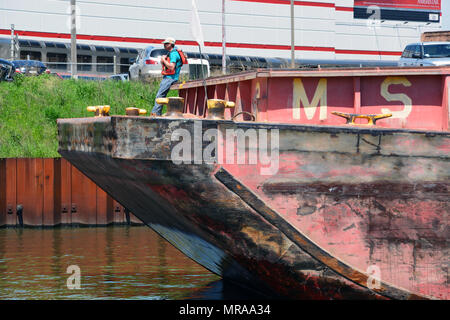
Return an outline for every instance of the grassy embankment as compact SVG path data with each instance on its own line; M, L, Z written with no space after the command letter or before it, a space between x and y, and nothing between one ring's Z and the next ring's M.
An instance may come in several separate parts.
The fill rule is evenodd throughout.
M86 107L92 105L111 105L111 115L124 115L126 107L135 107L147 109L149 115L153 106L155 97L159 86L159 82L148 83L134 82L104 81L64 80L48 75L37 77L17 77L15 81L10 83L0 82L0 158L13 157L60 157L58 150L56 118L92 117L93 113L87 112ZM168 96L177 96L177 91L171 91Z

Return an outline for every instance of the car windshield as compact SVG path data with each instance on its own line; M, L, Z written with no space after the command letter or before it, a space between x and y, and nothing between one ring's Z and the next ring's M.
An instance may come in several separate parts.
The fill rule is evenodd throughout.
M424 48L424 56L427 58L435 58L450 57L450 44L438 44L434 45L425 45Z

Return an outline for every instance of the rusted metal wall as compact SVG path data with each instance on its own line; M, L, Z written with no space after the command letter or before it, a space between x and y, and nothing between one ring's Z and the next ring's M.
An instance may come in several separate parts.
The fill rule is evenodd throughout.
M62 225L101 225L133 223L131 224L142 224L133 214L127 212L122 206L77 169L64 159L40 158L9 158L0 160L0 226L51 226Z
M344 125L346 120L333 114L335 112L362 114L392 114L391 118L376 122L379 127L447 131L449 127L449 110L448 89L450 68L446 67L439 68L432 67L428 68L387 68L341 69L293 70L288 71L276 70L257 70L230 76L211 78L206 80L208 98L223 99L235 102L237 107L225 110L225 120L242 111L253 113L258 122L275 122L295 124ZM181 97L185 98L185 112L205 117L207 111L204 90L202 81L192 81L187 83L174 85L171 89L178 89ZM251 120L247 115L240 116L236 120ZM368 121L356 121L361 124Z
M442 267L445 262L445 224L448 207L448 166L449 134L445 133L361 127L300 126L280 124L224 121L115 116L99 118L94 122L90 119L58 119L60 153L130 209L184 253L212 271L241 283L267 285L277 293L291 298L338 299L373 298L373 291L361 292L362 288L373 289L369 281L373 269L380 270L382 277L377 292L386 297L398 299L416 299L428 296L447 300L446 269ZM227 150L232 143L233 160L241 154L239 142L224 141L217 136L216 164L176 164L172 162L173 132L180 129L187 130L193 138L200 122L202 134L216 127L223 137L228 130L277 130L277 138L270 137L270 144L278 140L271 174L263 173L268 164L230 161ZM249 141L246 158L253 152L261 155L261 148ZM148 138L151 132L159 133Z

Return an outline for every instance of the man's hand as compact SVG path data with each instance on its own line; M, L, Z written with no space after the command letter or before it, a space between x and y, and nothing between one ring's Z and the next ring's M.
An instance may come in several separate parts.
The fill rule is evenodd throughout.
M169 63L166 59L167 55L162 55L161 58L161 64L165 65L168 69L173 70L175 69L175 63Z

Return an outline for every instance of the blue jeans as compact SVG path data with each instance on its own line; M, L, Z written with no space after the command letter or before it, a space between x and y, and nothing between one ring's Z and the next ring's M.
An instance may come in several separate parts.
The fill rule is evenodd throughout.
M160 87L157 93L156 98L165 98L170 89L171 85L178 81L169 77L164 77L160 83ZM162 111L162 105L156 103L156 99L155 102L154 106L151 113L155 113L157 115L161 115Z

